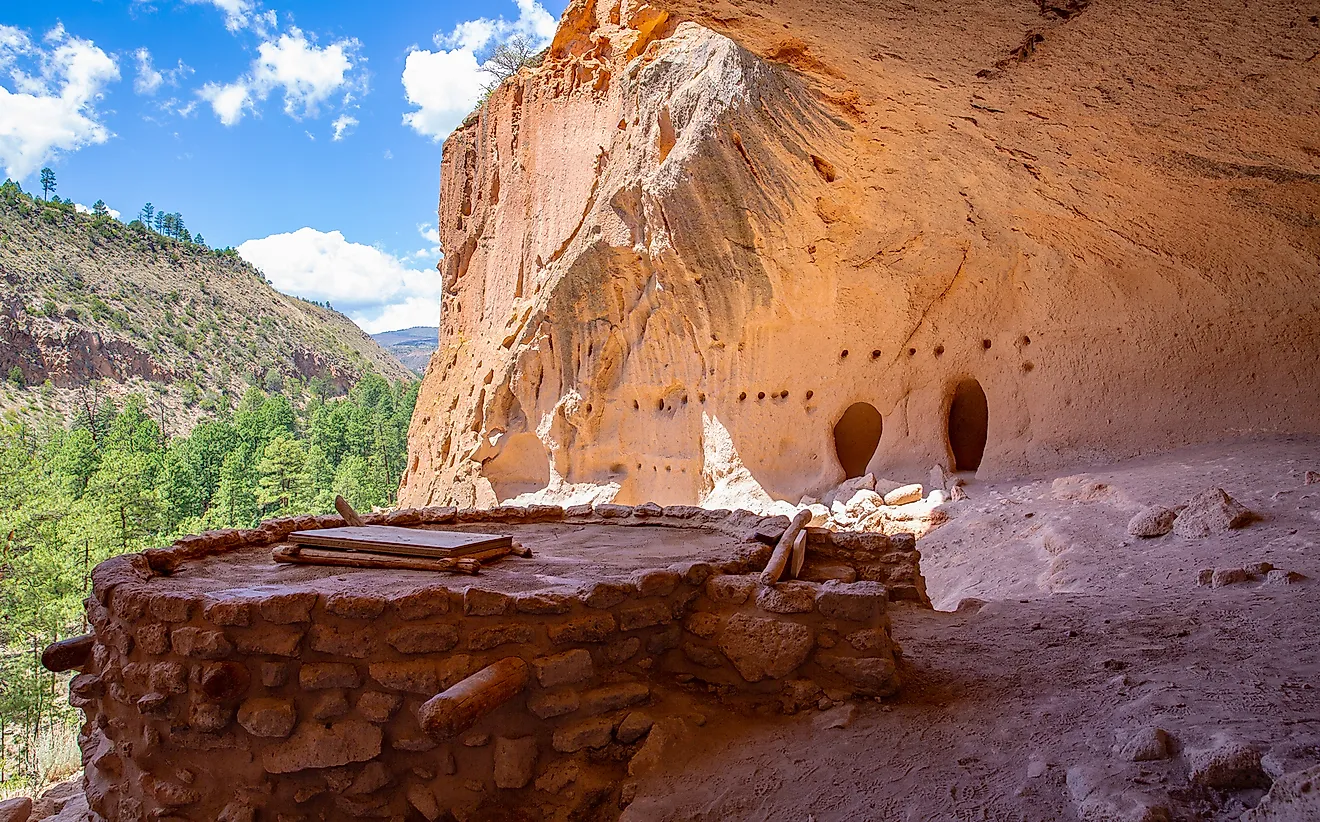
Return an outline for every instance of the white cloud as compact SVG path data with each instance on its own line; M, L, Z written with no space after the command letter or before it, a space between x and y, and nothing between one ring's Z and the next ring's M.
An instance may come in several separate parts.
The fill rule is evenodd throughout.
M93 209L80 203L75 203L74 205L75 209L78 213L89 214L93 213ZM108 215L117 220L120 218L121 214L119 211L111 208L107 208Z
M278 290L319 301L326 299L370 333L418 325L437 325L440 311L441 280L438 271L411 269L400 259L375 247L347 241L340 231L324 232L307 227L296 231L245 242L237 248L241 256L262 270Z
M443 256L443 252L441 240L437 226L432 224L418 224L417 229L420 236L428 243L428 247L413 253L412 257L420 260L425 259L437 259Z
M137 75L134 82L134 91L140 95L153 96L163 86L177 87L182 79L193 73L193 69L179 60L176 68L161 71L154 67L152 57L149 50L143 46L133 53L137 68Z
M491 77L481 70L478 54L518 34L527 37L538 49L548 44L554 35L556 21L537 0L517 0L520 16L515 20L481 18L460 23L449 33L437 33L433 38L438 51L414 49L407 56L402 77L406 98L417 110L404 113L403 122L419 133L438 141L448 136L480 99Z
M366 79L362 65L366 59L360 56L361 43L353 38L343 39L322 47L309 40L300 29L294 27L276 39L261 43L249 73L228 84L207 83L198 93L208 103L224 125L231 126L239 122L246 111L255 111L256 104L278 89L283 92L285 113L296 119L316 116L322 106L338 93L344 93L344 103L351 102L354 91L365 89Z
M332 122L333 135L331 140L335 141L341 141L349 130L358 125L359 120L346 113L341 115Z
M24 31L0 25L0 68L8 68L13 90L0 85L0 161L9 177L24 179L61 151L75 151L85 146L105 142L113 135L99 120L95 107L102 97L105 86L121 78L116 61L91 42L70 35L58 24L44 36L45 47L34 44ZM33 74L20 69L21 64L30 64Z

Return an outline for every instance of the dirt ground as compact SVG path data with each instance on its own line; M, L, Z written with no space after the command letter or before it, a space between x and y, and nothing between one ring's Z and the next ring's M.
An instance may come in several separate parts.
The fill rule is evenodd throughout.
M707 725L693 732L694 745L675 746L668 770L643 780L624 818L632 820L1146 820L1236 820L1260 800L1273 777L1320 764L1320 552L1320 484L1304 485L1307 470L1320 471L1320 440L1274 437L1197 448L1029 481L968 485L969 500L945 506L953 521L919 542L930 592L941 612L902 607L894 613L895 635L905 650L906 687L897 699L780 720ZM1127 521L1146 504L1178 505L1208 487L1220 487L1261 517L1244 529L1198 540L1177 535L1142 540L1126 534ZM1228 751L1237 743L1263 753L1261 768L1241 771L1253 787L1221 789L1191 779L1203 751ZM1199 569L1243 567L1263 562L1310 578L1293 584L1265 584L1262 578L1217 588L1197 584ZM1170 758L1136 762L1120 751L1133 733L1153 727L1168 732ZM1279 819L1319 819L1303 808Z

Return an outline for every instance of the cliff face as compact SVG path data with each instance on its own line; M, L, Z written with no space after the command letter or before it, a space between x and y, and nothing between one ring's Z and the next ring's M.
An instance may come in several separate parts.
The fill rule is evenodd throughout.
M446 255L441 340L418 401L401 503L491 504L531 492L556 499L761 504L819 494L863 469L898 477L936 465L1003 476L1260 432L1320 432L1320 294L1320 24L1300 2L1231 3L1020 2L757 4L663 0L664 9L625 2L572 4L544 64L506 84L444 145L440 221Z

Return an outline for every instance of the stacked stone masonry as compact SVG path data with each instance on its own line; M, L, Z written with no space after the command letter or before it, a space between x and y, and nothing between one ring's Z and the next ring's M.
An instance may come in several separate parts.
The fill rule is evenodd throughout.
M352 587L355 572L337 575L340 589L328 594L309 584L242 579L243 586L201 593L171 583L189 563L278 544L294 530L342 525L338 517L281 519L247 531L213 532L181 540L172 547L113 559L97 567L87 609L95 643L71 686L72 702L86 713L82 741L90 806L104 820L268 820L469 818L486 806L537 806L546 818L564 818L589 804L615 801L632 758L645 748L652 723L679 704L708 711L795 712L822 699L886 696L898 688L897 659L887 612L891 599L927 605L911 539L812 531L809 549L818 581L797 580L762 586L757 576L787 520L684 507L598 505L570 508L422 509L367 516L373 522L416 526L477 524L518 537L520 525L547 523L699 529L735 537L732 556L716 562L694 560L636 570L623 577L511 592L487 583L518 559L509 558L474 577L391 571L414 582L405 595ZM432 739L420 727L417 712L425 701L492 663L511 656L529 663L528 687L454 739Z

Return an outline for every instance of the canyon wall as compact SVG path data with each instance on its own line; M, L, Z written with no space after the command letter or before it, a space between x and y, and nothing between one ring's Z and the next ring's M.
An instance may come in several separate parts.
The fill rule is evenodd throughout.
M658 4L573 2L543 63L507 82L444 144L440 206L444 286L440 348L431 361L414 417L401 503L483 505L514 499L722 504L765 508L824 493L852 473L922 478L933 464L1003 477L1255 433L1320 432L1320 20L1301 1L1116 4L1113 0L776 3L663 0Z

